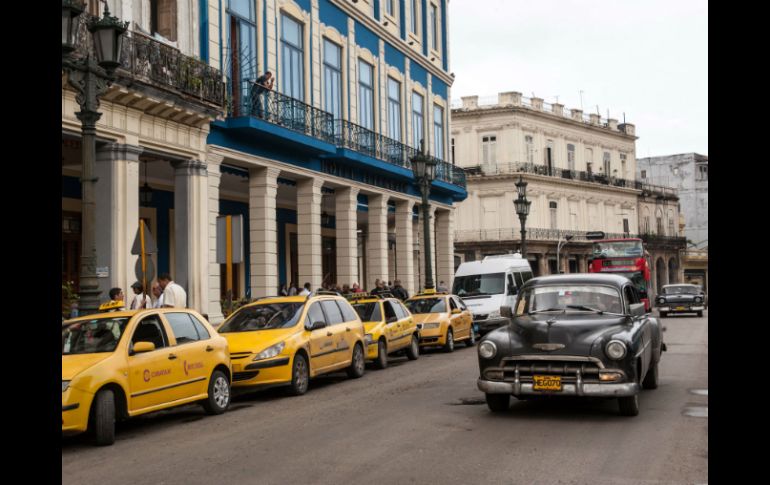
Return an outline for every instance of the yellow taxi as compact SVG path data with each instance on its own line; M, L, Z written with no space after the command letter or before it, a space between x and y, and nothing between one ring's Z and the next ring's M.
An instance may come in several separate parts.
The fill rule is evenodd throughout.
M408 299L405 303L412 315L420 330L420 340L419 345L423 347L434 346L442 346L444 351L452 353L456 342L464 341L468 347L475 344L476 338L473 326L473 319L470 311L458 296L427 290Z
M380 295L376 296L363 293L351 295L348 299L365 325L365 342L367 346L367 360L373 360L377 368L384 369L388 364L388 354L404 351L410 360L416 360L419 356L419 331L408 309L396 298Z
M226 319L217 331L229 341L233 368L233 388L260 388L276 386L287 386L292 395L303 395L308 389L309 379L322 374L346 369L349 377L358 378L364 374L365 358L364 327L358 315L344 298L335 293L320 293L306 296L264 297L240 308Z
M98 313L68 320L62 323L62 431L64 435L93 431L96 445L109 445L115 441L115 419L122 419L189 403L200 402L209 414L221 414L229 407L231 374L228 344L200 314L193 310L178 308L135 310Z

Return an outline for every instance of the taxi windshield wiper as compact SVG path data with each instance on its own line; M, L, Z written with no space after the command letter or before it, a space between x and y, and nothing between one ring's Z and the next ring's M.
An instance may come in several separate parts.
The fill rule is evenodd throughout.
M531 315L545 312L558 311L563 311L566 309L562 308L547 308L549 309L545 309L533 311L528 312L528 315Z

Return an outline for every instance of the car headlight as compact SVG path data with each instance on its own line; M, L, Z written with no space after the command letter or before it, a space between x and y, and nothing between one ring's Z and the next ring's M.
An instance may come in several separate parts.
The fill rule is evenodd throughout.
M658 297L657 301L660 305L661 304L665 302L665 299L663 298L659 298Z
M425 329L429 329L436 328L440 327L440 322L433 322L429 323L425 323L423 327Z
M366 334L365 335L365 343L368 345L372 343L373 342L373 338L372 334L368 333Z
M694 302L698 303L702 302L702 298L700 297L695 297L694 300Z
M68 388L70 384L71 381L67 380L62 380L62 392L65 392Z
M255 356L254 361L266 359L274 357L282 352L285 346L285 342L281 342L274 345L264 350Z
M614 360L619 360L623 358L626 354L627 350L626 345L622 342L617 340L613 340L608 342L605 348L605 351L608 357Z
M486 340L479 345L478 350L479 354L482 358L489 359L493 358L496 354L497 350L496 345L491 341Z
M499 310L497 310L490 313L489 313L487 318L490 319L499 318L501 315Z

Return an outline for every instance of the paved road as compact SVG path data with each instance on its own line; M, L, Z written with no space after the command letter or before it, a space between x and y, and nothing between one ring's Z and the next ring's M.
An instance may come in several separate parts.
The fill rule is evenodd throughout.
M208 417L195 405L139 418L119 425L115 446L92 448L84 437L62 439L62 484L150 484L395 483L694 484L707 482L708 466L707 427L708 340L707 315L703 318L677 316L664 319L667 349L660 366L660 388L641 393L639 417L619 417L615 401L575 400L548 402L514 401L508 414L491 415L475 385L478 374L476 348L458 348L453 355L427 351L414 363L399 356L386 371L369 369L361 380L347 380L343 374L316 379L304 397L286 397L279 389L236 397L231 410L222 416Z

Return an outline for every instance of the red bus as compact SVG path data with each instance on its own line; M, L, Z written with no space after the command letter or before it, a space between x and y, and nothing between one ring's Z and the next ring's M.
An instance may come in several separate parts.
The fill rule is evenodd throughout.
M629 238L625 239L604 239L594 241L592 247L592 258L589 265L589 273L608 273L621 274L631 279L638 290L645 305L645 309L649 312L651 308L648 292L650 285L651 272L649 262L646 258L642 240L638 238Z

